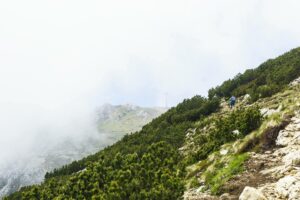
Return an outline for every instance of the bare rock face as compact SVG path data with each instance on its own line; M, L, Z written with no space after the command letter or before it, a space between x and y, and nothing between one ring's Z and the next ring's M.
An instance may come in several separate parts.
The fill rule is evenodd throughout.
M263 116L265 117L273 115L275 113L279 112L279 109L275 110L276 109L262 108L260 111Z
M223 155L227 155L228 151L227 149L222 149L221 151L220 149L220 154Z
M286 176L278 181L276 184L276 186L275 190L279 195L282 199L283 198L291 200L296 200L300 199L300 177L294 176Z
M239 200L267 200L267 198L258 190L254 188L250 187L245 187L245 188L239 198Z
M284 131L280 131L278 137L276 141L276 144L279 146L287 146L290 142L292 140L292 136L291 132L283 130Z
M251 98L250 94L246 94L243 98L243 101L246 101Z
M235 200L238 198L234 195L231 195L227 193L226 193L222 195L221 195L219 199L222 200Z
M219 200L219 198L215 196L212 196L208 194L198 192L197 190L192 190L194 191L189 191L185 192L184 197L185 200Z
M263 174L267 174L272 177L273 177L275 181L270 183L267 183L258 187L257 189L246 187L244 191L240 196L240 200L247 200L254 199L256 200L261 198L260 193L267 199L274 200L300 200L300 114L296 112L296 117L293 117L290 124L280 131L277 138L276 143L280 148L276 149L272 154L268 155L265 153L257 155L260 157L269 156L277 157L275 158L278 159L276 166L271 167L260 172Z
M283 162L284 162L286 166L296 166L300 164L300 150L296 150L298 151L293 151L289 153L285 156L283 158Z
M295 86L300 84L300 77L296 79L290 83L290 86Z

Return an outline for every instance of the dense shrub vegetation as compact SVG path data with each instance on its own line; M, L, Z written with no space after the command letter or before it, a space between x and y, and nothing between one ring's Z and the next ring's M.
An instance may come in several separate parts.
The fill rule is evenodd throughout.
M56 183L54 179L49 179L41 186L35 186L30 188L22 194L24 199L104 199L118 200L131 199L163 199L167 200L172 199L176 199L183 195L184 186L179 173L177 173L177 165L179 156L176 150L170 145L164 142L159 142L149 146L141 158L136 154L131 154L123 155L119 153L115 155L112 159L104 157L98 162L91 163L86 169L69 177L62 185Z
M209 100L206 98L200 96L196 96L185 100L159 117L155 119L150 123L143 127L141 131L130 135L126 135L122 140L98 153L87 157L79 161L75 161L72 163L54 171L46 174L45 178L47 179L52 177L64 175L68 175L83 169L91 162L97 161L106 154L112 156L118 153L127 154L136 153L140 156L146 151L147 147L153 143L164 141L175 148L179 148L183 143L185 135L185 130L191 126L192 122L200 119L216 111L219 107L219 99L215 98Z
M184 189L184 167L183 160L177 149L182 145L186 129L191 126L191 119L188 117L190 110L185 109L185 105L192 106L187 103L199 101L198 107L202 108L202 106L208 109L212 112L218 109L218 100L209 100L198 96L185 101L177 107L172 109L160 117L166 121L159 123L157 118L140 132L126 137L114 145L94 155L77 162L48 174L45 183L39 186L35 186L24 188L19 192L11 195L9 199L54 199L54 198L61 199L117 199L177 199L182 196ZM259 126L262 119L258 107L250 107L250 108L234 111L226 117L222 118L215 122L215 128L209 134L203 135L202 139L197 143L202 147L194 156L194 161L204 159L212 152L216 150L223 144L243 137ZM179 122L172 119L180 109L180 115L187 116L184 121ZM197 111L198 109L196 104L190 108L200 113L198 119L204 116L211 113ZM75 163L83 163L84 168L80 171L70 171L79 169L81 166L74 168ZM233 130L239 130L239 134L234 134Z
M147 125L139 132L126 136L121 140L115 144L95 154L70 164L46 174L46 182L39 186L25 187L21 191L11 195L8 199L50 199L70 199L68 198L82 199L86 198L119 200L128 199L177 199L182 196L184 189L183 185L184 173L184 169L180 162L182 159L178 153L177 149L183 144L186 130L191 126L193 122L207 116L219 108L219 99L215 98L209 100L200 96L185 100L176 107L172 108L168 111Z
M237 75L234 79L226 81L220 86L209 90L209 98L198 96L185 100L148 124L140 131L126 136L121 140L113 145L97 153L46 174L44 184L26 187L4 199L107 199L111 200L140 199L181 199L184 189L184 181L186 164L200 160L206 159L209 154L219 149L221 145L243 137L260 126L262 119L258 108L251 107L234 111L225 117L221 117L214 121L215 126L209 132L200 136L195 143L201 148L187 159L180 155L178 150L184 143L186 130L194 126L196 121L202 121L208 116L219 109L220 97L228 97L233 94L237 96L241 96L247 93L251 95L253 101L271 95L285 87L290 81L300 76L300 49L295 49L275 59L271 60L264 63L256 69L248 70L243 74ZM242 156L230 162L230 168L208 174L207 183L215 194L220 187L223 174L228 178L243 168L242 164L246 157Z
M215 88L209 89L209 97L211 98L215 96L222 97L230 97L230 95L243 96L241 95L249 94L251 95L253 102L259 98L270 96L284 88L287 84L296 78L300 76L300 48L297 48L275 59L271 59L260 65L258 68L246 70L243 74L239 74L232 79L227 80L221 85Z
M199 146L201 146L200 150L197 151L194 155L190 155L190 159L189 162L194 162L200 160L206 159L209 154L214 151L218 150L220 146L226 143L233 141L237 139L242 138L248 134L252 131L256 129L261 125L262 119L261 113L257 107L249 107L251 108L237 110L232 112L229 116L222 118L218 119L215 123L215 128L208 133L202 135L194 142Z

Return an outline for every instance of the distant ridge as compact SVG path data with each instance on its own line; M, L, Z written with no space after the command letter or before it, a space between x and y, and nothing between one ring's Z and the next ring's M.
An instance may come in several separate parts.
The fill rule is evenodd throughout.
M151 107L142 107L130 104L118 105L105 104L97 109L97 120L98 128L99 132L109 132L118 134L122 134L135 132L141 130L144 125L148 123L153 119L157 117L169 109L166 108L158 107L149 108Z

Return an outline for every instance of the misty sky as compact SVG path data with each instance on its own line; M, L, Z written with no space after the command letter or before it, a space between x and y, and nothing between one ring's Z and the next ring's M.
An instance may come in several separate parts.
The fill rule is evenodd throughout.
M8 156L13 144L17 144L19 152L23 152L22 146L29 146L37 142L30 135L40 134L43 129L52 130L51 134L72 133L76 130L84 131L89 110L104 103L121 104L129 103L144 106L165 106L165 93L168 93L168 105L172 106L184 99L197 94L206 95L208 89L246 69L256 67L262 62L269 58L275 57L299 45L300 36L300 1L294 0L173 0L108 0L47 0L11 0L7 1L1 0L0 5L0 136L7 136L0 140L0 158ZM85 124L78 129L70 126Z
M164 93L168 93L168 103L173 105L188 97L198 94L206 95L207 90L247 68L255 67L270 57L274 57L299 45L300 38L299 13L300 1L252 0L247 1L231 0L195 0L123 1L102 1L54 0L18 1L0 1L0 88L1 94L0 103L30 104L46 108L55 108L76 102L97 105L107 102L115 104L129 103L146 106L164 106Z

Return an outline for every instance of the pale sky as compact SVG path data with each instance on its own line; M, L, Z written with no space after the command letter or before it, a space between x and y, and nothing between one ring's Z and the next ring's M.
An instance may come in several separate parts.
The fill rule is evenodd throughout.
M252 68L269 58L276 56L298 46L300 30L300 2L296 0L250 0L246 1L232 0L160 0L144 1L120 0L104 1L52 0L0 1L0 86L1 96L0 103L12 103L33 104L45 108L65 106L75 101L97 105L104 103L122 104L129 103L146 106L164 106L164 93L168 93L168 103L174 105L183 99L198 94L206 95L208 89L241 72L248 68Z
M104 103L121 104L129 103L144 106L165 106L165 93L168 93L168 105L172 106L187 98L197 94L206 95L208 89L241 72L248 68L256 67L265 60L275 57L300 45L300 1L296 0L155 0L148 1L140 0L25 0L0 0L0 136L7 136L0 141L1 153L9 152L12 144L25 142L19 137L27 135L42 125L56 124L66 119L82 117L84 112ZM58 128L57 134L67 129Z

